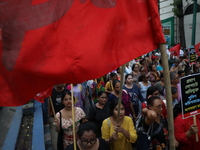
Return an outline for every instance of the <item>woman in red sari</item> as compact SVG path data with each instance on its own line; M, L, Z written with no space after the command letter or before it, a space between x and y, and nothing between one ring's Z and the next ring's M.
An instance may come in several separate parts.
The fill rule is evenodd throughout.
M176 139L179 143L179 148L178 146L177 150L199 150L200 144L200 130L199 132L200 126L200 115L196 115L196 120L197 124L195 126L194 124L193 117L191 117L184 119L182 117L182 113L180 113L174 120L174 125L175 137ZM197 143L196 141L196 135L194 134L197 134L199 139Z

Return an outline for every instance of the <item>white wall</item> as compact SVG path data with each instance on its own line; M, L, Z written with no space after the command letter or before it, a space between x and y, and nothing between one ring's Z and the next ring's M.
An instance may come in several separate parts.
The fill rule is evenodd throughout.
M160 16L161 20L163 20L174 16L174 13L172 12L173 6L169 4L173 3L173 0L160 0Z
M185 26L184 24L185 30L186 46L187 48L191 45L192 35L192 29L193 15L188 15L184 16L184 22ZM197 13L196 24L196 29L195 44L196 44L200 42L200 13Z

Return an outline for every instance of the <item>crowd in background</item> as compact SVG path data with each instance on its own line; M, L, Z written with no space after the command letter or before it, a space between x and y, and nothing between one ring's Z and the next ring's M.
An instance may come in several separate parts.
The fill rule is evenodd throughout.
M166 98L163 69L161 57L161 53L158 51L154 51L127 63L125 69L124 76L122 76L121 67L99 78L78 84L73 84L73 89L75 112L75 122L77 134L77 149L101 149L124 150L141 149L144 141L141 135L140 137L136 131L136 125L139 118L140 118L145 132L150 132L152 136L150 141L149 148L155 150L169 150L168 127L167 119ZM197 133L200 139L200 132L198 132L200 125L200 115L197 115L197 125L194 125L192 118L182 119L181 114L181 99L180 78L192 74L200 73L200 59L198 56L195 63L191 65L188 58L188 51L186 50L181 52L179 58L169 54L168 60L170 75L172 98L172 103L174 115L174 122L175 144L176 148L182 150L191 149L196 150L200 143L195 141L195 134ZM59 131L61 126L64 132L63 141L63 145L65 149L72 149L73 140L72 127L72 107L71 86L66 84L59 84L54 86L51 97L56 115L55 114L54 123L56 131ZM122 90L122 103L119 109L118 103L119 93ZM89 122L88 127L84 126L79 129L80 124L85 121ZM123 87L120 90L120 81L123 77L124 79ZM52 115L51 107L49 107L49 114ZM117 120L118 112L120 109L119 120ZM46 118L45 122L48 122L48 118Z

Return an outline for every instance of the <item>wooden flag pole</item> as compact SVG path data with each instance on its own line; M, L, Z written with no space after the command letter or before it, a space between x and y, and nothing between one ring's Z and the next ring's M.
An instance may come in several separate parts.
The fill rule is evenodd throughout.
M53 112L53 116L55 116L55 111L53 105L52 99L51 96L49 98L51 107Z
M196 122L196 115L193 116L194 125L198 124ZM196 142L200 141L199 140L198 137L198 133L199 131L195 134L196 138Z
M117 120L117 124L119 124L119 120L120 110L122 98L122 88L124 81L124 76L125 64L123 65L122 66L121 78L120 85L119 97L118 102L118 111Z
M74 145L74 150L76 150L76 131L75 128L76 130L75 125L75 113L74 104L74 100L73 96L74 98L73 91L73 84L71 84L71 92L72 106L72 117L73 131Z
M168 64L168 59L166 51L166 47L165 44L160 44L159 46L161 51L161 55L163 68L164 82L165 87L167 104L168 120L168 124L169 138L169 142L170 146L169 149L171 150L175 150L175 145L174 128L174 121L173 117L172 100L171 87L169 67Z

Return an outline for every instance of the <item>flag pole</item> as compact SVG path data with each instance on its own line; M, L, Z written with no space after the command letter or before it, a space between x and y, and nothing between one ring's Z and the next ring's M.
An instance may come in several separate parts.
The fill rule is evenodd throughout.
M50 104L53 112L53 116L55 116L55 111L53 105L51 96L49 97L50 101Z
M76 136L75 123L75 113L74 109L75 111L74 106L74 101L73 88L73 84L71 84L71 92L72 106L72 119L73 131L74 145L74 150L76 150Z
M194 125L197 125L196 120L196 115L193 116ZM195 132L196 140L197 143L199 141L198 136L198 134L199 130L196 134Z
M125 65L126 64L122 65L122 71L121 75L120 88L119 94L118 105L118 111L117 120L117 124L119 124L119 120L120 110L122 98L122 88L124 81L124 75Z
M165 87L167 104L168 120L168 124L169 138L170 149L169 147L170 150L175 150L175 145L174 128L174 122L172 106L172 99L171 88L170 73L168 63L168 58L167 60L168 56L167 58L166 48L165 44L159 44L159 47L161 51L161 55L163 67L164 83Z

